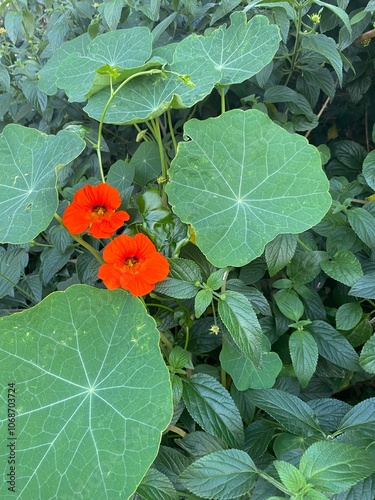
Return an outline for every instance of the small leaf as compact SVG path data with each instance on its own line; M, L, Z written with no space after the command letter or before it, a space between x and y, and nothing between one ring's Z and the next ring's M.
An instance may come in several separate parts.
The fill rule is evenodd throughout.
M173 485L166 475L151 467L143 478L136 491L134 500L138 500L142 499L147 500L178 500L179 497Z
M304 306L302 302L299 298L297 294L294 290L279 290L274 296L275 301L282 314L294 322L296 322L301 318L304 313Z
M316 251L304 252L296 253L287 267L287 273L294 285L300 285L310 283L321 271L320 263L326 257L326 252Z
M297 235L291 234L280 234L272 241L267 244L265 248L265 256L269 273L271 277L275 275L279 271L287 265L292 258L295 252L297 244Z
M110 30L115 30L117 27L120 20L122 10L124 6L124 0L106 0L103 7L103 12L104 18Z
M375 333L364 345L360 354L359 361L360 365L362 369L369 373L375 374Z
M330 38L323 34L304 34L301 45L303 49L308 51L310 50L318 53L322 55L324 59L328 60L336 72L341 86L342 82L342 66L343 66L339 51L337 49L334 39ZM321 4L324 2L315 2Z
M315 372L318 358L318 347L313 337L308 332L296 330L289 336L289 349L292 360L294 370L300 383L302 388L307 387L308 383Z
M348 286L353 286L363 275L362 267L360 263L353 253L347 250L340 250L333 256L332 260L321 260L321 269L330 277Z
M341 433L349 430L355 430L360 432L368 430L375 433L375 398L370 398L364 401L363 401L356 405L345 415L340 424L338 429Z
M184 368L186 365L190 363L190 353L185 350L179 346L175 346L171 352L170 352L168 360L169 362L170 367L175 370Z
M171 297L179 299L194 298L199 291L199 283L202 278L199 266L193 261L185 259L179 259L169 259L170 267L170 271L168 277L161 282L157 283L155 287L156 292L165 294Z
M293 465L289 463L279 460L273 461L273 466L275 467L282 482L292 493L297 493L306 488L306 480L301 472Z
M275 389L251 390L251 399L254 404L269 414L287 430L293 434L302 436L321 435L322 431L314 417L314 413L307 404L297 397L286 392Z
M214 452L226 449L225 443L216 437L212 435L202 431L189 432L183 439L174 440L182 449L195 458L199 458Z
M326 442L322 441L311 445L301 458L300 465L300 470L310 485L321 490L334 493L340 493L367 477L375 471L375 465L370 453L367 450L350 445L338 442Z
M348 219L350 225L357 235L367 246L371 248L375 248L375 217L370 213L366 210L362 208L353 208L347 211L347 215Z
M313 336L318 346L319 354L326 359L339 366L348 370L357 371L359 370L358 355L347 339L336 330L329 324L321 320L317 320L306 326L306 328Z
M375 190L375 151L371 151L366 157L363 163L363 174L368 185L374 190Z
M224 268L225 269L220 269L216 271L209 276L207 280L207 284L212 290L216 290L222 286L223 284L223 280L225 275L228 274L228 270Z
M240 497L252 489L258 476L256 466L247 453L236 449L217 451L199 459L189 466L179 477L181 484L200 497L221 500L227 500Z
M184 392L183 396L186 407L193 419L206 431L220 438L231 447L242 447L244 439L244 432L241 417L237 408L227 390L217 381L211 376L204 374L197 374L186 380L184 384Z
M236 344L244 355L257 366L259 366L261 351L261 344L263 334L257 318L253 309L249 301L242 294L231 291L227 291L222 294L218 303L218 311L221 319Z
M339 330L350 330L356 326L360 322L363 313L362 308L359 302L351 302L341 305L338 309L336 315L336 328Z
M194 309L195 317L197 318L201 317L204 312L206 311L207 307L211 304L212 300L212 292L209 290L200 290L195 297L194 305Z
M360 279L352 286L348 293L349 295L362 298L375 299L375 273L370 273L372 274L367 274Z

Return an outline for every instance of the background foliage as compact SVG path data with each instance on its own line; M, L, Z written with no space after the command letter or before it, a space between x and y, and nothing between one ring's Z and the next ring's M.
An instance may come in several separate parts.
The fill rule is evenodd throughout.
M374 445L375 301L375 223L374 90L373 1L315 0L279 2L226 0L221 2L108 0L103 2L7 0L0 5L1 26L0 101L1 132L0 239L1 362L7 375L19 385L18 496L23 499L69 492L79 498L119 494L137 499L215 498L372 500L375 495ZM107 292L97 278L98 262L52 218L55 210L60 216L78 188L99 181L103 168L108 182L120 191L124 207L132 216L125 233L145 232L170 260L170 274L145 301L145 306L123 291ZM156 346L158 330L164 340L160 347L167 369ZM101 242L84 238L100 252ZM65 457L65 461L50 461L50 456ZM107 301L104 313L94 314Z

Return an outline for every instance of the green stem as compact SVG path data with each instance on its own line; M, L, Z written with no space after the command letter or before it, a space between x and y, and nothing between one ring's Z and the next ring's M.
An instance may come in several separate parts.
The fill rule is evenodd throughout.
M114 98L121 89L128 83L132 80L140 76L151 75L159 73L162 73L162 70L152 69L147 71L143 71L132 75L125 80L119 85L115 91L113 91L112 82L112 77L110 74L110 84L111 94L103 110L99 124L98 132L97 151L98 160L101 178L103 183L105 182L104 172L103 170L101 154L101 143L102 131L106 114L111 103Z
M162 332L159 331L160 337L162 341L167 347L171 352L173 349L173 345L171 343Z
M168 125L174 149L175 155L177 154L177 142L175 136L172 122L170 109L168 109L167 112L167 117Z
M297 240L298 244L306 250L310 252L313 251L304 243L303 242L303 241L298 238Z
M187 325L185 326L186 332L184 348L186 351L188 346L189 340L189 328Z
M155 119L151 120L151 130L153 134L158 145L159 151L160 161L161 159L162 178L163 182L162 181L161 188L162 202L165 207L167 207L167 197L164 188L164 184L167 180L167 167L162 139L160 130L159 121L156 117Z
M260 470L257 470L258 474L267 481L274 485L277 488L284 493L285 493L291 497L293 496L293 492L289 491L283 484L276 480L271 476L265 473Z
M296 30L295 42L293 51L290 71L286 81L285 86L287 86L293 73L299 50L299 41L301 29L302 19L302 11L303 7L297 4L296 7L298 10L298 15L297 22L295 26Z
M35 304L39 303L38 302L35 297L30 294L17 284L15 283L7 277L7 276L0 272L0 277L6 280L7 281L15 288L27 298L32 302Z
M171 308L162 304L152 303L145 302L145 306L150 307L157 307L162 308L170 312L174 313L174 310Z
M81 245L88 250L91 254L95 256L98 261L102 264L106 263L105 262L102 257L97 250L96 250L88 243L84 240L80 236L69 233L72 238ZM69 232L59 215L55 213L54 216L57 221Z

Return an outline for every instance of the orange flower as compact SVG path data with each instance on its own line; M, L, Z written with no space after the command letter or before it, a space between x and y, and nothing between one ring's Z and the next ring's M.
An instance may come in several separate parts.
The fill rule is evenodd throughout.
M143 234L136 234L134 238L127 235L121 235L113 239L105 248L103 252L103 258L106 263L100 266L98 275L108 289L115 289L121 287L129 291L132 295L141 296L148 294L154 287L155 283L164 280L169 272L169 265L168 261L162 254L158 253L153 243Z
M105 183L102 183L95 186L87 185L77 191L74 196L72 202L66 209L63 215L62 219L65 226L71 234L79 234L86 231L96 238L108 238L112 236L116 230L122 226L125 221L129 220L130 216L126 211L114 211L121 206L121 200L117 189Z

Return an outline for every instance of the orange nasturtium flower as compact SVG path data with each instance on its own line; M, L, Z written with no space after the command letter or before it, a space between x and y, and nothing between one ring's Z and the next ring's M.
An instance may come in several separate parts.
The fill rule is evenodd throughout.
M169 264L167 259L157 251L154 245L148 237L140 233L133 237L126 235L121 235L116 237L104 248L103 255L105 264L101 265L99 269L98 275L108 289L115 289L121 287L129 291L132 295L139 296L145 295L152 291L156 283L166 278L169 272Z
M71 234L79 234L86 231L96 238L108 238L112 236L116 230L120 228L130 217L126 211L115 211L121 206L121 201L119 193L117 189L104 182L95 186L87 185L77 191L74 196L72 202L66 209L63 215L62 219L65 226Z

